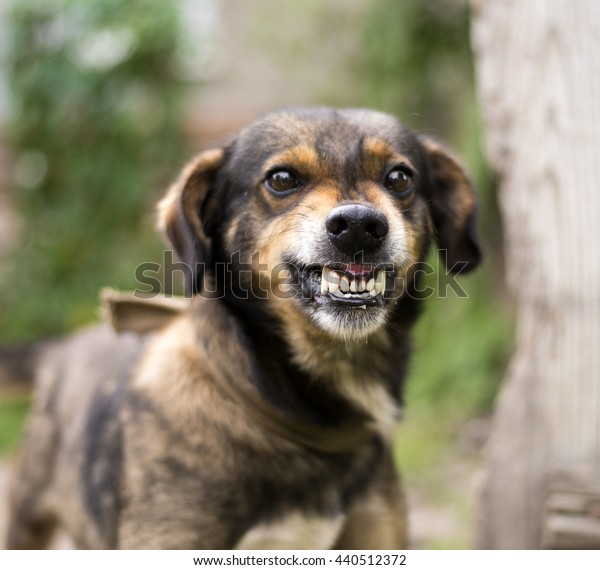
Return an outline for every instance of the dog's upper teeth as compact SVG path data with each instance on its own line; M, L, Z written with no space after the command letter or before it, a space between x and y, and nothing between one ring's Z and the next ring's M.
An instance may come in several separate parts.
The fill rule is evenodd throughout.
M340 280L341 276L336 272L331 270L329 270L328 277L329 291L332 292L338 291L340 286Z
M375 279L374 286L376 293L381 293L384 291L385 287L385 283L386 275L384 270L380 270L377 274Z
M322 271L321 288L321 294L325 294L328 292L329 288L329 269L325 267L324 266Z
M373 297L382 293L385 289L386 274L385 270L381 270L367 280L364 275L359 277L353 278L339 273L325 266L322 267L321 288L321 295L329 293L333 296L347 298L357 297L366 298Z

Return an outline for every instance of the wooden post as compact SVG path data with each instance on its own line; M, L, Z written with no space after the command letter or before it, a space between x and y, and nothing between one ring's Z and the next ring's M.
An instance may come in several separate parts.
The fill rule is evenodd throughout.
M472 31L478 89L486 132L488 156L500 179L499 197L505 232L507 278L517 309L516 349L497 403L493 431L486 452L486 474L477 527L478 548L511 548L568 547L581 543L568 533L557 514L567 502L572 523L582 504L576 507L573 496L578 478L571 478L565 497L556 481L556 468L573 473L582 466L592 474L600 465L600 3L587 0L473 0ZM583 526L579 534L600 548L599 536ZM583 517L593 524L592 515Z
M558 469L549 473L548 479L547 494L545 500L546 510L543 521L543 535L542 544L545 548L594 549L600 545L600 470L590 468L586 465L574 466L568 468Z

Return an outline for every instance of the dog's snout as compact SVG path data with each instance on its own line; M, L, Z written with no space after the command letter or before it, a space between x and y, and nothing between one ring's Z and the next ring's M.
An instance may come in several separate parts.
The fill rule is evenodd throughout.
M372 251L379 247L389 232L389 226L386 216L378 210L372 207L354 204L336 207L331 211L326 220L326 229L330 240L336 249L343 253L352 255L360 251Z

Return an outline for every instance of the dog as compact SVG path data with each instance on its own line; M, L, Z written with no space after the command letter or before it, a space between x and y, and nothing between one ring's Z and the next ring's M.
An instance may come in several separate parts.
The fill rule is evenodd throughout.
M476 267L482 256L476 232L477 195L462 166L443 147L410 131L393 117L372 110L288 109L268 114L241 131L226 147L202 152L184 170L159 204L159 223L186 268L190 305L150 335L117 334L107 326L96 326L52 345L37 361L36 397L10 488L7 548L43 548L57 525L65 528L79 548L168 549L399 549L407 546L406 513L402 488L393 464L391 433L402 405L402 390L410 354L410 334L423 306L422 265L434 240L445 254L448 271L465 272Z

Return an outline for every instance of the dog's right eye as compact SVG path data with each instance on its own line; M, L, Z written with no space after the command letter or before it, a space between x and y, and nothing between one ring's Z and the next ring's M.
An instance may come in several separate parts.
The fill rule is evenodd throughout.
M279 193L286 193L301 188L301 182L295 174L289 170L284 169L280 169L272 172L268 175L265 181L265 185L270 192Z

